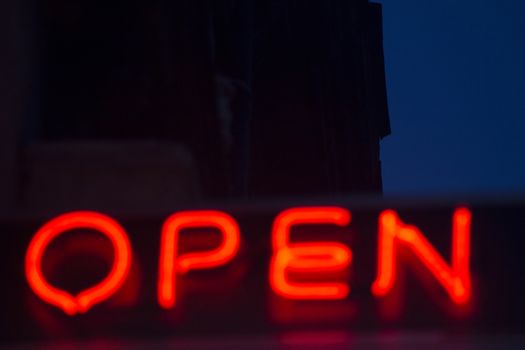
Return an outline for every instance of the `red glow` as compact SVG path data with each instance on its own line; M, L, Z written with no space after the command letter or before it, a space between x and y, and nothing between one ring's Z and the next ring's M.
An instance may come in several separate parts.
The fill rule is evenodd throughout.
M94 305L107 299L115 293L124 282L128 274L131 262L131 247L127 235L122 227L112 219L102 214L91 212L73 212L54 218L39 229L32 239L27 250L25 264L26 277L30 286L37 296L46 302L59 308L69 315L86 312ZM96 230L110 239L116 255L110 273L102 282L79 293L76 297L65 291L55 288L48 283L42 273L42 258L47 247L53 239L68 231L81 228Z
M378 274L372 288L372 293L378 297L386 295L393 287L395 280L396 255L395 251L397 242L406 244L410 248L445 289L455 304L467 304L471 295L470 270L469 266L470 256L470 234L471 212L465 208L459 208L454 212L453 221L452 266L449 266L418 229L414 226L404 224L393 210L389 210L382 212L379 219Z
M168 309L173 307L176 302L176 290L175 286L176 274L184 274L191 270L212 268L224 265L231 260L238 252L240 245L240 231L238 226L234 219L225 213L217 211L190 211L175 213L167 219L163 226L162 231L160 257L158 287L158 301L161 307ZM181 230L189 228L202 228L204 227L212 227L218 229L222 235L222 240L220 245L213 250L195 253L190 253L177 256L179 235Z
M343 244L332 242L300 243L290 243L290 230L292 226L302 224L334 224L340 226L347 226L351 219L350 212L345 209L336 207L308 207L306 208L295 208L286 210L279 214L274 222L272 232L272 240L273 254L270 264L269 281L274 292L283 297L290 299L343 299L349 294L349 286L344 283L329 282L321 283L299 283L290 281L287 272L292 271L305 273L312 272L340 272L347 268L351 261L352 256L351 250Z

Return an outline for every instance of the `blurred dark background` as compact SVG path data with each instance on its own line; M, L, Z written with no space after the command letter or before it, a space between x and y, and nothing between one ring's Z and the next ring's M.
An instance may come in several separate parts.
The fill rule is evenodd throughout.
M192 200L200 198L218 198L331 194L439 195L458 194L523 194L525 167L522 131L524 124L524 5L519 1L381 1L382 8L365 0L343 1L149 1L13 1L2 2L2 57L1 124L2 208L132 207ZM388 107L385 88L385 64Z
M5 81L4 146L2 161L7 179L4 185L7 205L25 208L63 209L77 207L136 209L157 205L195 200L300 195L381 194L382 188L379 141L390 133L384 67L381 5L364 0L296 1L229 0L207 1L31 1L5 3L7 57L3 69L10 76Z

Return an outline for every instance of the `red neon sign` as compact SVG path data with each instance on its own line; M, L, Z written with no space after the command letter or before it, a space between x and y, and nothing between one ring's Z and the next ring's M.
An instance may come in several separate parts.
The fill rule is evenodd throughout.
M173 307L176 302L176 291L175 287L176 273L185 274L191 270L213 268L226 264L236 255L240 245L240 231L238 225L232 217L222 212L216 211L196 211L194 212L182 212L174 214L167 219L162 229L161 248L159 267L158 292L158 302L164 308L168 309ZM181 230L189 228L198 228L201 227L213 227L219 230L222 235L222 241L220 246L210 251L194 253L190 253L177 256L177 252L179 236Z
M131 263L132 250L126 233L119 224L109 217L93 212L74 212L56 217L37 231L30 243L26 253L25 267L26 277L30 287L39 298L71 315L88 311L92 306L109 298L119 289L127 278ZM268 270L268 280L272 291L281 297L294 300L338 300L347 298L350 291L349 283L338 276L347 271L352 261L352 251L347 245L332 241L296 242L291 240L290 235L292 228L298 225L335 225L343 228L350 224L351 215L348 210L338 207L301 207L284 210L275 218L271 233L272 253ZM184 275L193 270L213 269L229 263L237 254L240 248L241 236L238 224L231 216L222 211L181 211L172 215L166 220L162 228L157 286L157 300L162 308L169 309L176 306L177 276ZM442 286L453 302L458 305L466 304L471 300L470 240L471 212L465 208L455 209L452 220L452 261L449 265L417 228L403 223L395 211L388 209L379 215L378 260L377 275L371 289L374 296L379 297L387 295L393 288L396 278L397 248L401 245L408 247L423 265ZM85 290L74 296L49 284L42 272L42 259L49 244L60 235L74 229L92 229L106 236L111 242L115 253L112 267L108 275L98 284ZM202 251L180 252L180 232L194 228L211 228L220 232L220 240L216 247Z
M345 226L349 224L351 218L350 213L346 209L334 207L321 207L317 208L297 208L286 210L277 216L272 231L272 240L273 254L270 264L269 281L274 292L286 298L293 299L343 299L349 294L349 286L345 283L332 282L304 283L298 283L291 281L288 277L288 270L293 270L304 273L313 272L331 272L344 270L350 264L352 256L350 249L342 244L334 242L302 243L290 243L290 228L295 225L302 224L334 224L340 226Z
M372 293L378 297L385 296L393 287L395 281L396 251L396 244L403 244L409 247L444 288L455 304L465 304L470 300L471 290L469 262L470 258L470 234L471 212L465 208L459 208L454 212L452 234L453 238L452 249L452 265L449 266L418 229L414 226L404 224L393 210L388 210L381 213L379 221L378 272L377 278L372 287Z
M27 250L25 262L25 270L28 283L37 296L46 302L59 308L69 315L87 312L92 306L109 298L121 287L128 274L131 262L131 247L127 236L123 228L112 219L104 215L92 212L75 212L62 215L50 221L40 228L31 241ZM100 283L81 292L76 296L54 287L47 282L42 272L42 259L48 245L58 236L68 231L81 228L95 230L109 238L114 248L115 258L110 272Z

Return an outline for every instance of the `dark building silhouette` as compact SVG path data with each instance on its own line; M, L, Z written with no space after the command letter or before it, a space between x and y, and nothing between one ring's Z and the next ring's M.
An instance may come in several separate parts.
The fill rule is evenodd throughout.
M382 38L381 6L364 0L348 1L330 0L326 1L279 1L261 2L257 42L254 89L253 165L254 187L258 193L310 194L315 193L381 193L381 171L379 157L379 140L390 133L386 95Z
M47 1L33 1L32 6L8 3L6 15L16 19L8 37L14 45L11 51L20 61L10 78L19 93L23 108L7 110L4 121L9 137L4 139L3 164L7 175L5 188L12 194L5 201L6 206L61 208L81 205L131 208L203 198L222 198L236 196L347 193L377 193L382 191L378 141L389 133L382 45L381 7L364 0L301 1L297 0L143 1Z

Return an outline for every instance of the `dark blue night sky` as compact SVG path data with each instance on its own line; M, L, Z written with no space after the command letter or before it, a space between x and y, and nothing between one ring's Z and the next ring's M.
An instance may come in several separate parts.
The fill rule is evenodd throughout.
M438 195L479 193L484 194L525 194L525 1L519 0L382 0L384 15L385 53L390 112L393 133L382 142L382 153L384 186L386 195Z

